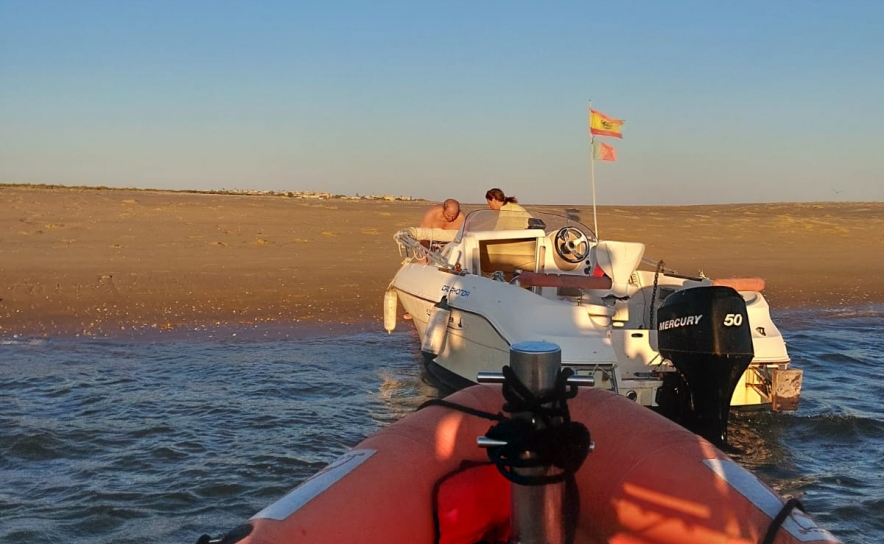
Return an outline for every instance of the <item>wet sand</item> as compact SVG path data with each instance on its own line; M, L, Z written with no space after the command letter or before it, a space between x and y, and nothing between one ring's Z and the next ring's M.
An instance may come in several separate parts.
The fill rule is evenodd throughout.
M226 195L152 191L0 186L0 336L110 335L144 331L194 329L246 324L329 328L348 326L381 330L383 293L402 260L391 237L398 229L417 224L430 201L308 200L277 196ZM798 307L840 307L884 302L884 276L881 264L884 253L884 203L780 203L674 207L600 207L597 214L601 238L644 242L647 255L684 274L704 273L710 277L759 276L766 279L765 294L774 310ZM584 224L592 225L591 207L579 206ZM526 209L562 212L566 206L530 206ZM485 206L464 204L465 211Z

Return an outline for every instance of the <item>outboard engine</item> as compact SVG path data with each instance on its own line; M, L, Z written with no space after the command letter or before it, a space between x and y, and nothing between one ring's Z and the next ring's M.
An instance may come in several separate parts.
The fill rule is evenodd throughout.
M658 345L660 353L672 362L679 374L669 379L658 392L657 402L662 413L718 446L727 446L727 429L731 398L737 383L754 356L754 352L745 301L733 288L721 286L709 286L686 289L669 295L657 314Z

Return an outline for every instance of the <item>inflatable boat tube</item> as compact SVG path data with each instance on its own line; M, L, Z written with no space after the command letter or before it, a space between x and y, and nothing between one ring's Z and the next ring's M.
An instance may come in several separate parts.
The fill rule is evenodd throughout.
M580 421L590 429L595 447L575 476L579 494L579 518L574 541L580 543L713 544L774 542L780 544L838 542L833 536L800 510L784 508L787 502L711 444L646 408L608 391L587 388L568 403L573 421ZM487 433L489 421L444 407L431 405L379 431L300 486L229 534L224 541L260 544L361 542L366 543L425 543L458 541L438 534L437 484L463 466L463 462L487 463L486 451L477 447L476 438ZM446 400L492 413L499 413L502 402L499 386L479 385L460 391ZM464 498L474 521L485 513L474 511L492 500ZM506 493L506 487L483 490L488 493ZM487 515L490 523L499 512Z

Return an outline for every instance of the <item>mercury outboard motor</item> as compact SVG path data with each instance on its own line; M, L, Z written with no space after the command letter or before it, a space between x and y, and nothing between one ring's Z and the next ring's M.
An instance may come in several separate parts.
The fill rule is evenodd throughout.
M658 312L658 340L659 352L673 363L679 375L671 377L658 392L658 404L662 413L678 422L683 426L719 446L727 446L727 429L731 398L737 383L754 356L754 352L745 301L739 293L730 287L710 286L686 289L669 295Z

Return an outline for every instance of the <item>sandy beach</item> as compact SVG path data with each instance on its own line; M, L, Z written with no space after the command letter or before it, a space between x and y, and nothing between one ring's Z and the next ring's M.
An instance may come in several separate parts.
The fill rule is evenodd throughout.
M0 336L110 335L142 331L192 329L241 324L381 328L382 294L402 261L391 235L401 227L416 226L430 201L309 200L286 197L104 189L0 186ZM881 264L884 253L884 203L780 203L674 207L599 207L598 222L601 238L644 242L647 255L685 274L705 273L709 277L760 276L767 280L765 294L774 310L798 307L842 307L884 302L884 276ZM584 223L592 225L591 207L577 205ZM530 206L525 208L560 212L569 206ZM462 206L467 211L484 207L484 203Z

